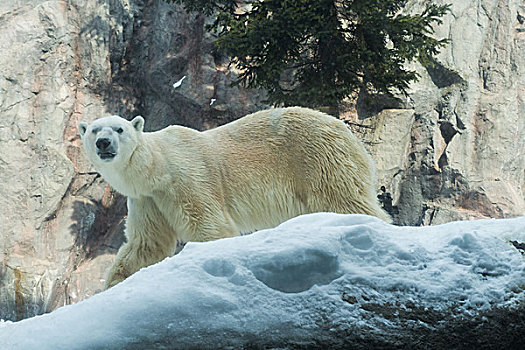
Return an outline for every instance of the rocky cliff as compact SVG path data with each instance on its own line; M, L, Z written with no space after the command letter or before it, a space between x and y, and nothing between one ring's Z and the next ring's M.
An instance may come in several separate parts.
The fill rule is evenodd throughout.
M214 49L211 35L202 30L207 18L188 14L159 0L71 0L67 1L9 0L0 4L0 224L0 318L18 320L87 298L102 289L104 276L123 238L122 231L126 213L125 198L112 191L90 166L81 150L75 125L81 120L90 121L105 114L143 115L150 130L176 123L200 129L213 127L260 108L263 93L228 87L235 73ZM409 99L401 103L382 103L361 96L355 104L349 103L347 116L355 132L360 134L377 161L381 183L391 193L398 210L394 220L400 224L426 224L481 217L505 217L525 214L525 5L519 0L454 0L451 12L436 30L437 37L450 37L451 43L439 56L434 67L425 69L414 64L421 76L420 81L412 85ZM423 0L408 3L407 10L422 6ZM177 89L172 85L186 76Z
M361 134L377 162L381 182L391 193L399 213L393 216L396 223L404 225L418 225L437 224L450 221L486 217L498 218L525 215L525 2L518 0L456 1L437 1L452 3L451 12L436 30L436 37L450 39L450 43L438 56L433 67L414 66L420 76L420 81L411 85L408 98L401 102L383 101L360 96L356 104L351 106L346 116L351 121L354 131ZM406 10L421 9L425 1L410 1ZM378 105L387 107L378 113Z

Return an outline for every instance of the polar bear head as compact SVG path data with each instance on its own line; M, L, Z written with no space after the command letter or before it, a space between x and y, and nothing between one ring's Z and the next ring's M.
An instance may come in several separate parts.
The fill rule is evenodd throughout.
M108 116L95 120L91 125L80 121L78 128L84 147L89 158L96 168L105 168L109 167L113 168L127 165L131 156L135 150L141 139L144 125L144 119L140 116L135 117L131 122L118 116Z

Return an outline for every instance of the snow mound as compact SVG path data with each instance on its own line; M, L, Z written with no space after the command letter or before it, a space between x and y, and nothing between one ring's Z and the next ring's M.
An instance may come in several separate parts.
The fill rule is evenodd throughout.
M344 344L344 336L367 329L374 330L396 329L408 320L426 328L442 312L455 318L472 318L487 310L518 307L525 301L525 260L518 250L505 240L525 241L525 217L515 219L457 222L431 227L396 227L369 216L321 213L301 216L284 223L274 229L257 232L251 235L204 243L188 243L181 253L140 271L117 286L80 303L63 307L52 313L17 322L0 322L0 342L6 349L73 349L208 348L278 346L294 343L296 347L325 344Z

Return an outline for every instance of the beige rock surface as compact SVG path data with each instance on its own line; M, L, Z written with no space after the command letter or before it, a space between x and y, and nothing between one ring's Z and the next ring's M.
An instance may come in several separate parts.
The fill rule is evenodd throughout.
M457 220L492 217L499 218L525 215L525 25L524 20L525 4L520 0L466 1L452 1L451 12L436 30L436 36L449 38L451 42L438 56L434 67L426 68L414 65L421 77L419 82L412 84L407 101L399 104L397 109L385 109L378 114L366 113L369 109L358 109L347 117L355 123L353 129L360 133L377 160L381 183L390 191L399 210L394 222L406 225L436 224ZM421 8L422 1L410 1L406 8Z

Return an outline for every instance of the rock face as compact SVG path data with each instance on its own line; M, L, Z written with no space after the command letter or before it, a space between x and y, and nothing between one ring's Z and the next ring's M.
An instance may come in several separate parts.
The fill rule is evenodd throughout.
M119 114L128 118L142 113L149 131L176 123L200 129L210 128L261 108L264 93L228 87L235 74L214 50L211 35L204 31L205 17L186 14L181 10L160 0L8 1L0 3L0 116L0 318L18 320L87 298L102 289L104 277L123 238L123 223L126 213L125 198L112 191L94 171L84 156L75 126L81 120L90 121L105 114ZM454 1L450 14L436 30L437 37L449 37L452 43L440 54L434 67L426 69L416 65L422 79L411 87L409 101L380 111L362 97L348 115L356 132L360 134L377 160L381 182L392 195L399 211L394 220L401 224L426 224L481 217L507 217L525 214L525 23L525 7L520 0ZM406 9L421 7L425 1L412 1ZM172 86L185 76L180 86Z
M450 39L450 43L438 56L434 66L427 69L414 65L421 77L419 82L412 84L407 101L398 104L395 109L386 109L376 114L371 106L379 101L358 101L353 113L348 113L356 132L362 134L378 164L380 181L391 192L399 213L393 217L396 223L404 225L438 224L454 220L488 217L497 218L525 215L525 54L525 5L522 0L464 1L452 1L451 13L444 18L444 23L436 28L436 37ZM422 8L423 1L412 1L407 4L407 10Z

